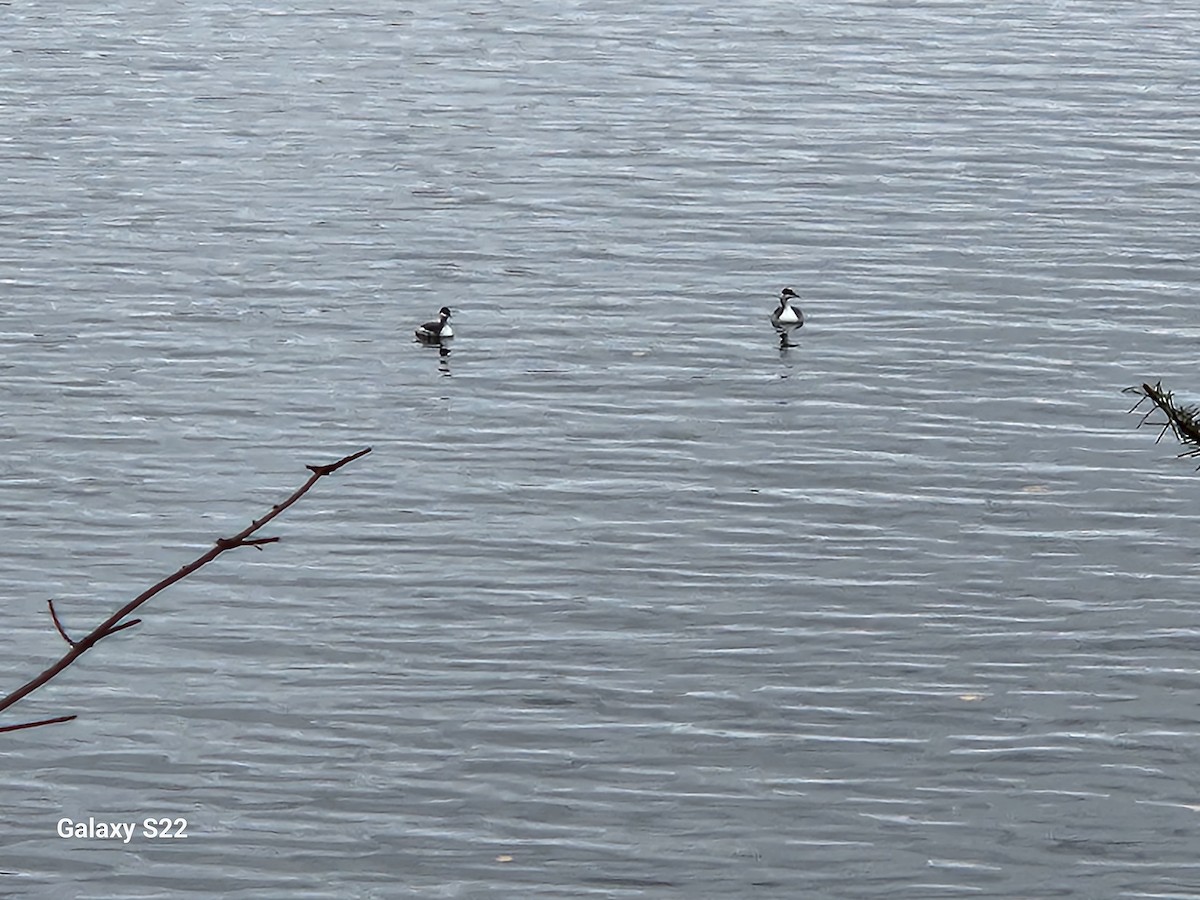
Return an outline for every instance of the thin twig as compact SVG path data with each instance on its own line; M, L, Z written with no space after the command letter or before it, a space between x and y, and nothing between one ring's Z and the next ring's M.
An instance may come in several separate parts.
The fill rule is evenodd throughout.
M143 619L137 618L125 622L112 628L105 633L102 637L107 637L118 632L135 626L141 624L142 620Z
M123 621L130 614L154 596L212 561L225 551L242 546L254 546L261 549L261 545L278 541L278 537L250 539L252 535L295 503L309 491L318 480L370 452L372 448L368 447L331 464L319 466L307 465L312 474L305 483L282 502L272 507L271 511L232 537L218 539L212 548L171 575L163 579L127 603L80 640L72 641L66 634L51 606L51 611L60 634L71 644L71 649L54 664L0 701L0 711L7 709L55 677L101 640L138 623L140 620ZM72 716L19 726L27 727L67 720Z
M56 612L53 599L48 599L48 604L53 623L58 632L67 644L71 646L75 646L76 642L68 635L59 618Z
M1172 392L1163 389L1160 381L1153 385L1146 383L1125 390L1130 393L1138 394L1141 398L1129 412L1135 412L1146 399L1152 403L1151 409L1141 417L1138 427L1148 423L1149 417L1156 411L1161 411L1166 417L1156 443L1170 430L1179 442L1189 447L1178 455L1184 457L1194 457L1200 455L1200 408L1177 403Z
M15 731L47 725L56 724L73 720L78 717L75 715L66 715L48 719L7 726L0 726L0 733Z

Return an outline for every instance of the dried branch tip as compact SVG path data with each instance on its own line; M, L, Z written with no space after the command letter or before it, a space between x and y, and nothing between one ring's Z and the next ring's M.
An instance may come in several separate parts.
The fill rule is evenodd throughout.
M1200 456L1200 407L1186 405L1176 402L1173 393L1162 388L1161 381L1152 385L1145 383L1139 386L1126 389L1126 392L1137 394L1142 398L1129 412L1135 412L1145 400L1149 400L1153 405L1152 409L1143 416L1138 426L1146 424L1149 417L1158 409L1166 416L1166 423L1151 423L1163 425L1159 438L1169 429L1180 443L1189 448L1179 455L1185 457Z
M48 599L48 604L53 623L60 636L72 647L76 646L76 642L68 635L56 612L53 599Z
M307 468L319 477L331 474L345 465L371 452L373 448L367 447L355 453L345 457L333 463L325 465L306 465Z
M53 718L24 723L16 725L4 726L0 727L0 733L10 732L47 725L56 724L73 720L78 717L75 715L67 715Z

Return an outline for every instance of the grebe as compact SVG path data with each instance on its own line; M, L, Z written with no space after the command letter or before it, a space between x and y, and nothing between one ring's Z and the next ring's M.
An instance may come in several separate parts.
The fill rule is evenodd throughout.
M770 315L770 322L777 328L786 327L802 327L804 322L803 312L796 306L791 305L792 301L799 299L797 294L788 286L781 291L779 307Z
M452 311L447 307L441 307L438 320L424 323L415 330L415 336L420 341L434 344L453 337L453 330L449 323Z

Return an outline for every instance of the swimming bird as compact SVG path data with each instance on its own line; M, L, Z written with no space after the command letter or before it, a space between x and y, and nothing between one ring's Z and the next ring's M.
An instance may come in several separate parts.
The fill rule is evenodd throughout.
M799 307L791 305L793 300L799 300L798 296L790 287L786 287L781 291L779 307L770 315L770 322L777 328L795 328L802 327L804 322L803 312Z
M424 323L415 330L415 335L418 340L427 343L436 344L453 337L453 330L449 323L452 311L447 307L441 307L438 320Z

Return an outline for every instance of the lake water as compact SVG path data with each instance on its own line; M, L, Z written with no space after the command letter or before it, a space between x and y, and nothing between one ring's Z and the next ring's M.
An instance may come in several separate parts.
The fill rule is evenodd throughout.
M280 4L12 2L0 8L0 162L5 188L0 230L0 572L6 617L0 690L12 690L65 651L45 611L50 596L74 635L283 499L318 464L371 445L373 452L329 478L267 530L282 543L228 554L143 607L144 624L107 640L3 721L79 713L75 722L1 736L0 894L15 897L840 897L1200 897L1200 608L1196 600L1200 473L1130 415L1122 387L1160 379L1186 399L1197 397L1200 30L1191 3L1115 0L656 4L609 2ZM187 818L187 839L63 839L58 821ZM783 350L766 318L784 284L799 291L808 323ZM456 310L450 354L412 344L412 329L446 303Z

